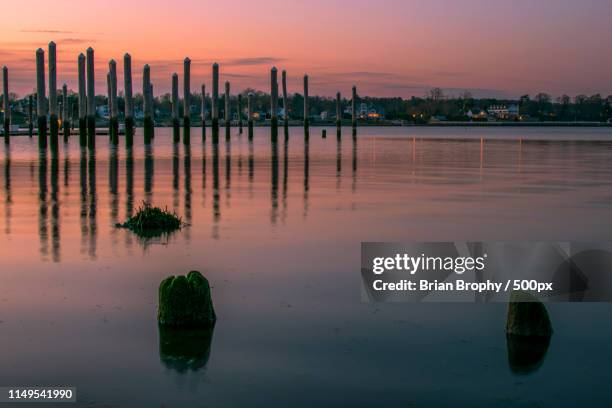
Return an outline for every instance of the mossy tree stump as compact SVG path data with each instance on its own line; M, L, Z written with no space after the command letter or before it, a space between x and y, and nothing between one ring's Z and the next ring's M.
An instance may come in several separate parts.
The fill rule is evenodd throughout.
M162 281L159 288L159 300L157 317L160 326L182 328L203 328L212 327L216 320L216 315L213 307L209 282L199 271L190 271L187 275L171 276Z

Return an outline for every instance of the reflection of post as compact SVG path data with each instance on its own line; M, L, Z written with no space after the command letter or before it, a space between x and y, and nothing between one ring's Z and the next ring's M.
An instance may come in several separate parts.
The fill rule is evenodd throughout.
M111 225L116 225L118 222L119 203L118 188L118 147L110 145L109 148L109 181L110 203L110 210ZM117 229L113 228L111 233L112 237L112 245L116 246L116 235Z
M220 201L219 186L219 151L218 144L214 143L212 146L213 160L213 239L219 239L218 230L219 229L218 225L220 218L220 206L219 199Z
M5 146L4 165L4 186L5 208L5 234L10 235L11 231L12 205L11 178L11 154L9 146Z
M225 172L226 184L225 188L226 194L226 204L229 209L230 205L231 189L230 191L231 183L231 144L228 140L226 143L225 166Z
M45 150L41 149L39 153L39 166L38 170L39 188L39 229L40 251L42 258L46 259L48 252L48 235L47 214L48 210L47 201L47 155Z
M192 220L191 201L192 190L191 181L191 157L190 146L185 146L184 159L184 211L186 223L190 225ZM190 239L190 228L186 228L184 234L186 240L189 241Z
M337 141L336 167L336 189L339 190L341 185L341 178L342 156L342 143L340 138L338 138Z
M90 151L88 163L88 176L89 198L89 241L88 254L91 260L96 259L97 231L97 202L96 179L96 159L94 151Z
M357 139L355 138L353 139L352 158L352 191L354 192L356 191L357 177Z
M283 206L282 221L284 224L287 214L287 202L288 180L288 141L286 138L284 142L283 166L283 181L282 200Z
M51 159L51 181L50 179L51 187L51 234L52 256L53 262L60 262L60 221L59 216L60 212L58 195L59 193L59 158L57 151L53 151Z
M145 146L145 161L144 159L145 175L144 183L145 201L151 203L153 191L154 165L153 146L149 144Z
M303 214L304 218L307 216L308 210L308 206L309 184L309 144L308 140L305 140L304 145L304 182L303 180L304 188L303 198L304 202L304 210Z
M249 138L249 142L248 149L249 147L248 166L248 173L249 185L249 189L252 194L252 186L254 178L254 149L253 140Z
M88 233L87 214L87 198L88 194L87 187L87 159L86 146L82 146L80 150L79 175L80 179L80 217L81 239L81 254L86 254L86 245Z
M271 222L273 225L277 223L278 209L278 145L275 140L272 142L271 163Z
M173 209L175 212L178 211L179 201L179 149L177 144L174 144L172 148L173 153L172 156L172 181L173 195L172 193L173 201Z
M484 153L484 138L481 138L480 141L480 165L479 169L480 173L480 178L482 181L483 171Z
M205 207L206 193L206 168L207 170L206 161L206 147L203 143L202 146L202 207Z
M130 218L133 213L133 205L134 201L133 190L134 190L133 181L134 165L133 152L131 147L128 147L126 151L126 160L125 164L126 176L126 219ZM129 246L132 242L132 234L125 234L126 240L126 244Z

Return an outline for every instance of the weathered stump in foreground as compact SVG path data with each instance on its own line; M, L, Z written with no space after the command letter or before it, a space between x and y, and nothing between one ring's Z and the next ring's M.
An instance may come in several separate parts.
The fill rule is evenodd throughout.
M506 333L510 335L540 337L548 337L552 335L552 328L549 316L545 306L538 298L529 293L521 291L513 291L511 294L508 309L506 327Z
M191 271L185 276L170 276L162 281L159 288L158 321L160 326L187 328L205 328L212 327L216 320L216 316L213 306L209 282L199 271Z

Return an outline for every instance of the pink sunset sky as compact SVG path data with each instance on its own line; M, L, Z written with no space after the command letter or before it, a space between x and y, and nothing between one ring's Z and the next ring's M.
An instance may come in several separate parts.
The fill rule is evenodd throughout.
M46 52L48 41L56 41L58 51L58 86L65 82L76 90L76 61L79 53L92 45L96 54L97 93L105 94L108 62L112 57L118 61L120 84L122 80L122 57L126 51L132 55L136 92L141 90L142 64L150 63L156 93L169 92L172 72L182 73L182 60L188 55L192 61L192 89L197 92L201 83L210 86L212 61L220 64L222 82L230 80L233 93L248 87L264 90L269 89L269 68L287 69L289 92L301 92L301 77L305 72L311 76L311 94L332 95L339 91L348 96L352 84L357 84L360 95L383 96L422 96L431 87L442 87L448 95L468 90L476 96L516 97L528 93L547 92L555 96L563 94L612 94L612 23L612 2L608 0L552 0L524 1L442 0L420 1L401 0L251 1L158 0L52 1L30 0L5 2L2 7L2 23L0 27L0 64L8 66L12 91L24 95L35 87L35 49L41 46Z

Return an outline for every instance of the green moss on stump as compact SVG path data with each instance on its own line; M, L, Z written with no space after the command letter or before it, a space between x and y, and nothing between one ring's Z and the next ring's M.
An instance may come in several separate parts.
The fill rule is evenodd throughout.
M536 297L529 293L521 291L513 291L510 296L507 316L506 331L507 335L523 336L548 337L552 336L552 327L548 313L543 303Z
M145 237L150 237L159 236L165 233L169 233L181 228L183 224L181 218L177 216L174 212L170 212L166 209L162 209L158 207L154 207L149 203L143 202L135 214L122 224L116 224L117 227L129 229L139 235Z
M216 320L216 316L214 310L212 302L210 287L207 279L198 271L191 271L185 276L170 276L162 281L159 288L158 323L163 326L190 328L204 328L213 326Z

